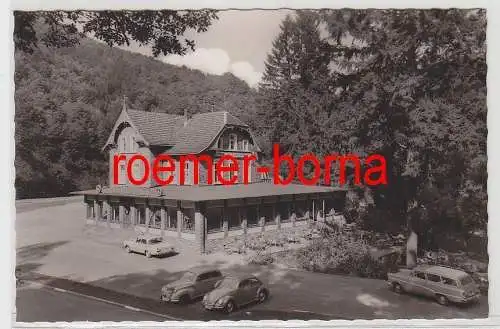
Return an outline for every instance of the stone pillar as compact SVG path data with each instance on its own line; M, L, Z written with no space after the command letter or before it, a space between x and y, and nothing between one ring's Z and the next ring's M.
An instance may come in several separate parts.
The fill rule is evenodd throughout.
M85 202L86 208L86 220L92 218L92 209L93 205L88 201Z
M131 205L130 208L130 214L129 212L130 217L130 221L133 227L135 227L137 223L137 209L135 205Z
M119 219L120 225L123 229L124 225L125 211L125 206L121 204L119 206Z
M266 220L265 222L265 217L261 216L262 211L263 213L262 209L264 206L263 199L261 199L261 201L259 205L258 215L259 217L259 225L261 228L261 232L264 232L265 230L265 226Z
M309 216L308 223L309 221L309 225L311 228L314 224L314 223L316 216L316 212L315 214L316 209L315 204L315 200L313 199L311 199L312 206L311 213Z
M177 231L179 239L181 236L182 227L183 223L183 215L182 211L180 207L180 205L178 202L177 215Z
M223 226L224 238L227 238L228 236L228 232L229 224L228 219L226 213L227 215L227 202L228 201L224 200L223 212L222 217L223 215Z
M201 210L201 205L198 201L197 203L196 201L194 211L195 212L194 216L195 232L195 239L197 246L198 244L198 249L201 254L205 253L205 244L206 240L205 231L205 218Z
M326 212L325 205L325 201L323 198L322 203L322 213L323 221L326 222Z
M162 205L160 212L161 210L161 234L162 238L164 236L164 232L167 220L167 212L165 207L163 206Z
M104 212L106 215L106 223L107 227L110 227L111 208L110 204L108 200L104 200L106 201L103 201L103 208Z
M296 198L292 197L292 200L288 207L290 216L290 220L292 224L292 227L295 227L296 225L296 210L295 199Z
M146 232L149 232L149 229L151 217L152 212L151 211L150 206L151 205L147 204L145 206L145 222Z
M275 220L277 230L280 230L281 226L281 218L280 213L276 211L276 207L277 203L273 204L273 212L274 222Z
M102 217L102 215L99 208L99 204L96 199L95 201L94 199L94 207L95 221L97 225L97 221L100 221Z
M247 229L248 225L247 220L247 203L245 199L243 199L243 207L239 208L239 212L238 212L240 219L241 227L243 230L243 234L246 238L247 233Z

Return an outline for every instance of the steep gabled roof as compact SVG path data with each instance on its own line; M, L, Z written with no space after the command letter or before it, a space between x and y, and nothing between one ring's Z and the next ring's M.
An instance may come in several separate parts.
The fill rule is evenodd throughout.
M132 121L139 132L146 140L150 145L161 146L170 146L175 145L176 139L176 133L184 124L184 116L175 115L157 112L149 112L132 110L128 109L127 112L131 121Z
M214 141L226 126L238 126L248 130L248 125L229 113L223 111L202 113L196 114L185 123L185 117L180 115L175 115L157 112L149 112L127 109L124 107L104 148L113 143L114 135L121 124L125 122L131 125L139 134L147 145L152 146L171 146L167 153L174 155L185 154L199 154L211 146Z
M173 155L182 154L199 154L208 148L226 125L233 125L247 128L248 126L228 112L208 112L194 115L188 122L186 126L182 127L176 134L176 143L172 149L168 150L168 153Z

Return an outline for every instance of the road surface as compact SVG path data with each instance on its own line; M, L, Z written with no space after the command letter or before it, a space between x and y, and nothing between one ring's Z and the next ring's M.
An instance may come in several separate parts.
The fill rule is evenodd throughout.
M28 283L17 289L16 301L17 315L17 322L55 322L78 321L154 321L158 322L172 320L168 315L156 314L126 305L113 304L87 296L74 294L70 292ZM335 318L306 312L295 312L260 310L253 310L248 307L228 315L218 312L210 312L202 310L198 302L185 307L185 313L190 313L194 311L200 314L200 320L331 320Z
M92 299L75 295L65 292L61 292L45 287L37 287L30 285L17 289L16 301L17 315L17 322L43 322L66 321L165 321L166 319L158 316L133 310Z

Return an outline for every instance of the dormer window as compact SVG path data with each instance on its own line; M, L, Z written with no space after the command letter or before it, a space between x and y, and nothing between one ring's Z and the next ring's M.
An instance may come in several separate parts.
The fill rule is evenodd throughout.
M236 134L230 134L229 137L229 149L232 150L237 150L237 138Z
M249 151L249 144L248 139L247 141L246 139L242 141L242 150L245 151Z

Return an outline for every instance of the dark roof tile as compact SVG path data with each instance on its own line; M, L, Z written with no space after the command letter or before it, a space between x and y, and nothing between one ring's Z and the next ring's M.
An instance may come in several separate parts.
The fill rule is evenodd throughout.
M176 131L182 127L184 123L184 117L182 116L156 112L150 112L131 110L126 110L132 122L139 131L139 132L151 145L166 146L171 146L175 144Z
M173 148L167 151L168 153L173 155L180 154L198 154L202 152L210 146L221 131L225 125L236 125L246 127L248 126L228 112L208 112L194 115L188 122L186 126L178 130L176 137L177 142Z

